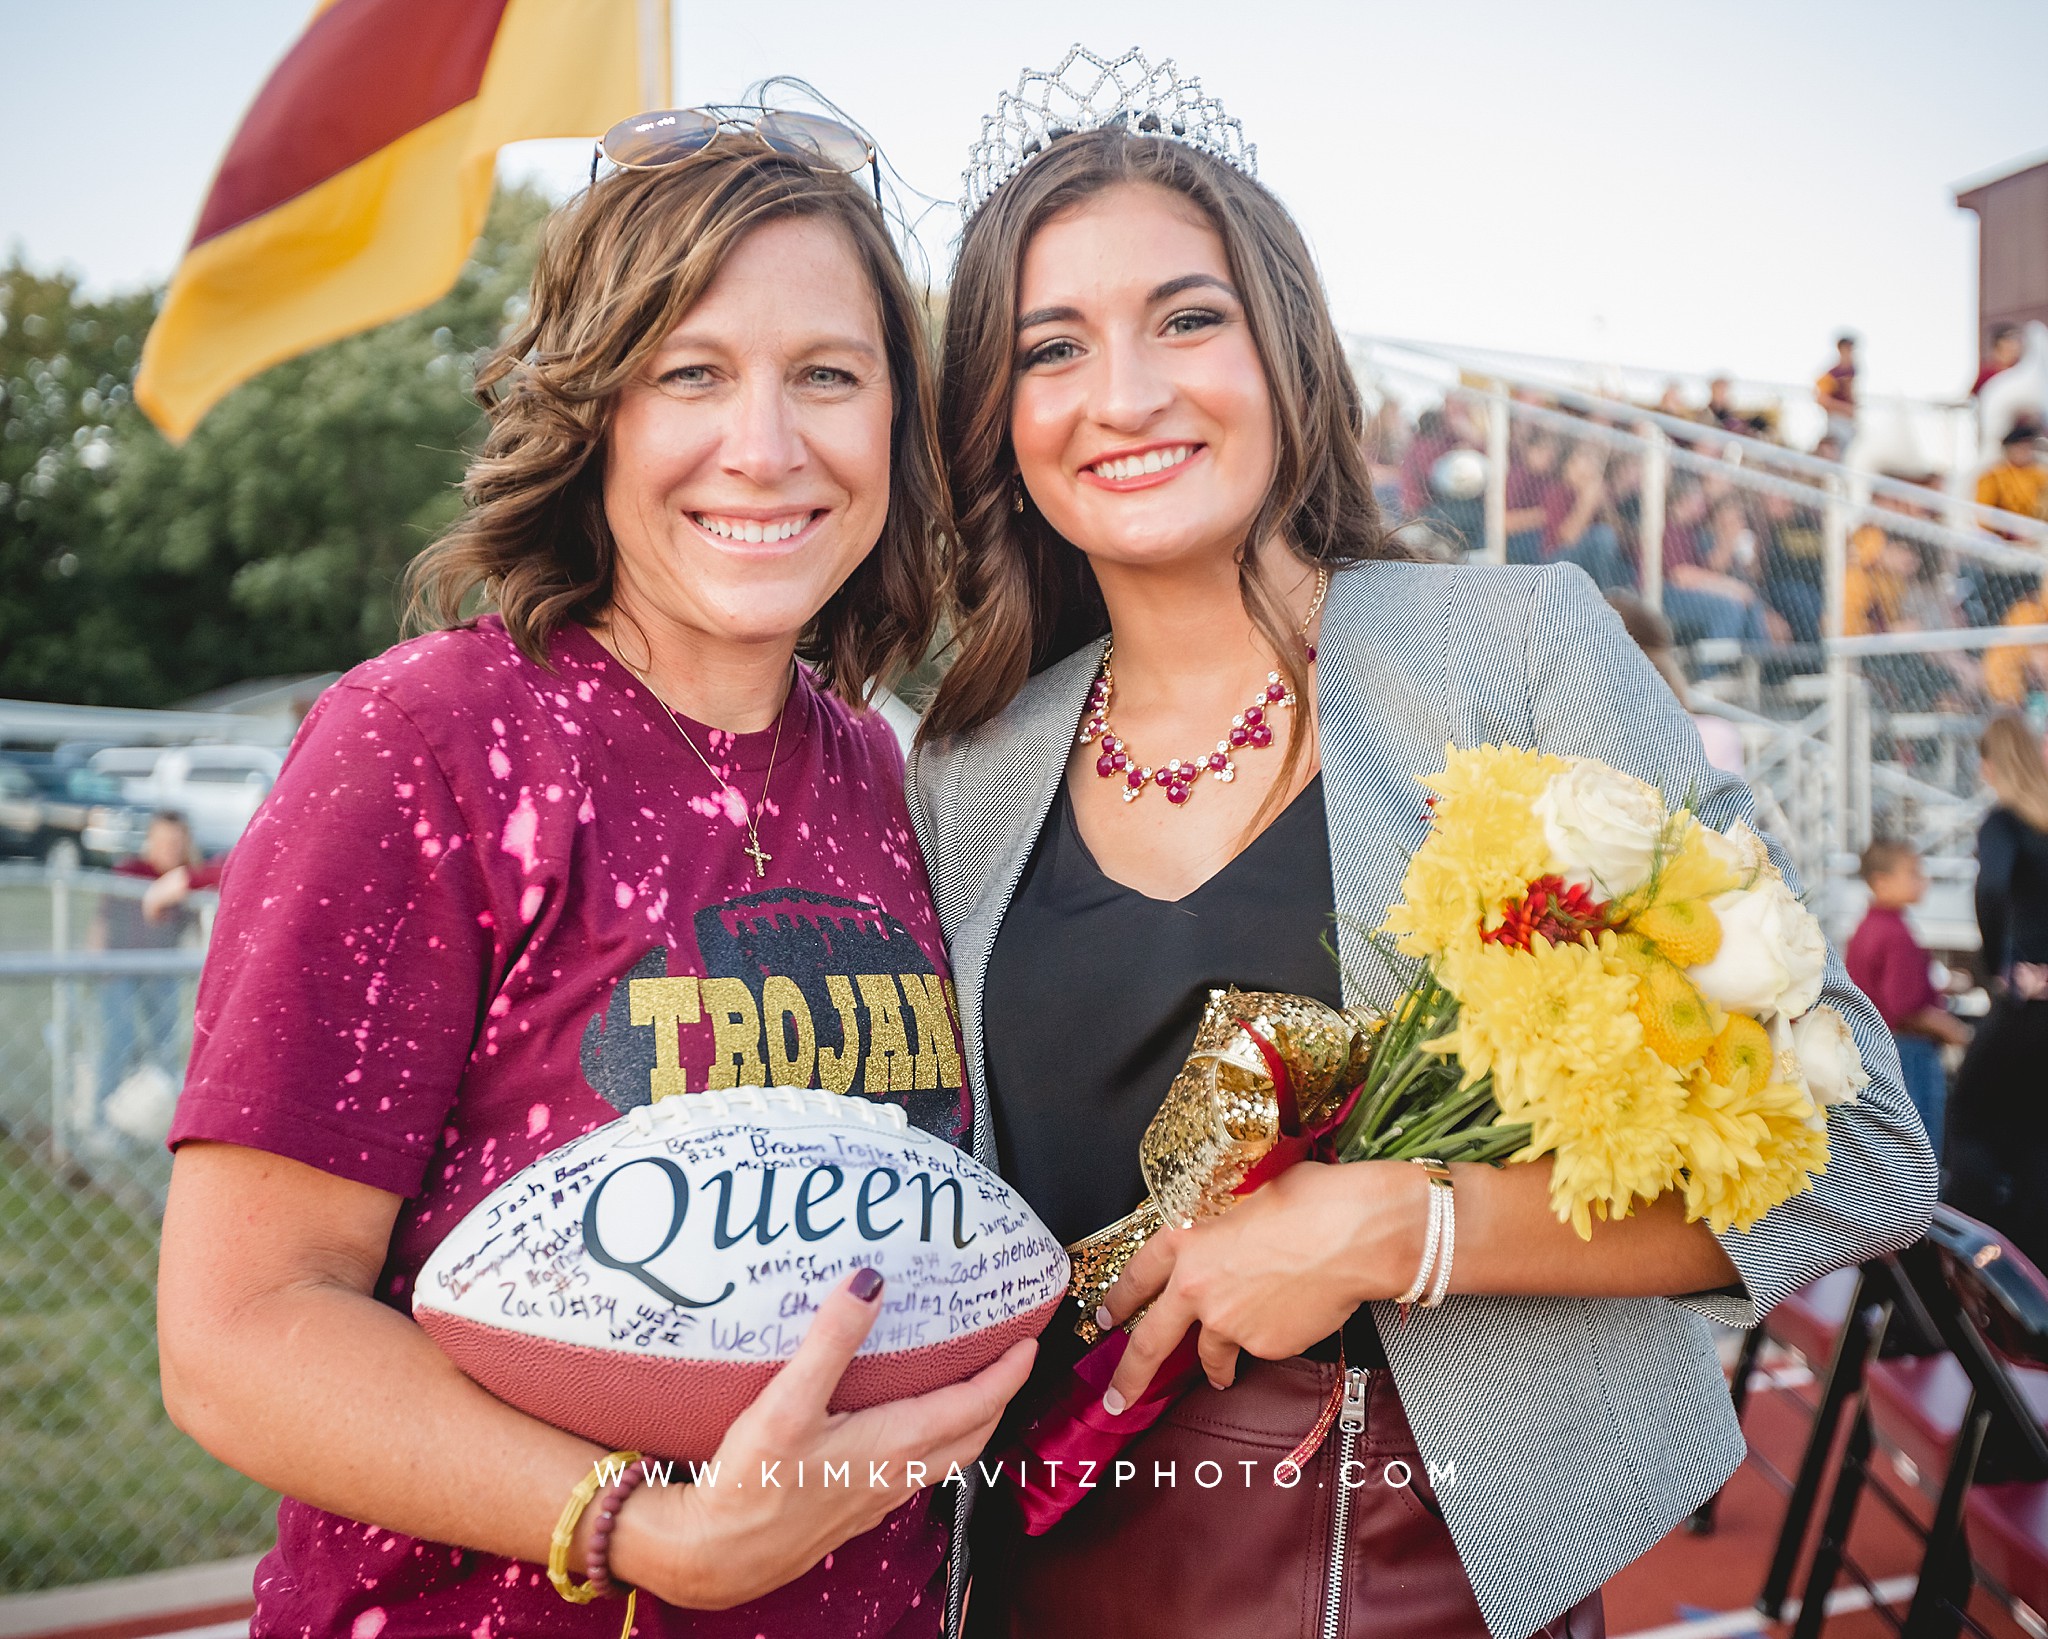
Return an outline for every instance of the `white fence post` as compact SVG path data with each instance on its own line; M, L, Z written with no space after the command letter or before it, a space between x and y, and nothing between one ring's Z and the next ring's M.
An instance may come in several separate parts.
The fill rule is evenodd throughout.
M1488 449L1485 500L1485 560L1497 564L1507 562L1506 495L1510 443L1509 434L1510 398L1504 385L1495 380L1488 395Z
M1661 611L1663 586L1663 544L1670 455L1668 437L1652 422L1641 427L1644 443L1640 499L1638 540L1642 596L1651 608Z
M70 1046L72 983L64 977L52 978L50 1144L53 1160L60 1165L70 1159L67 1131L72 1095L72 1060ZM70 870L67 862L58 861L48 875L52 918L51 952L58 957L68 952L70 944Z
M638 0L638 49L641 87L640 100L643 107L653 109L669 107L672 98L669 42L671 38L671 0Z
M1872 733L1869 682L1859 668L1851 679L1849 693L1852 703L1852 727L1849 739L1851 785L1844 806L1849 836L1849 851L1860 853L1873 839L1873 795L1872 758L1869 751Z
M1976 526L1968 508L1975 498L1975 470L1976 442L1974 435L1976 411L1974 403L1968 406L1951 406L1945 419L1949 438L1949 471L1945 485L1946 503L1943 516L1948 528L1967 532Z
M1848 538L1847 502L1837 486L1830 491L1823 510L1824 595L1822 632L1827 648L1829 719L1830 779L1834 800L1829 806L1829 851L1846 852L1851 834L1848 812L1852 786L1851 763L1856 714L1851 701L1855 661L1837 647L1846 633L1846 577Z

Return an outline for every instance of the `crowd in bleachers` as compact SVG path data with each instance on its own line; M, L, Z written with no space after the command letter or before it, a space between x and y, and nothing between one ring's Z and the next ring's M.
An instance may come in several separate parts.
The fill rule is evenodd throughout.
M1781 675L1819 669L1826 590L1822 504L1811 479L1784 470L1814 497L1757 480L1771 465L1764 451L1711 439L1677 444L1665 492L1661 607L1682 649L1728 639ZM1617 423L1524 388L1510 417L1505 495L1506 553L1512 563L1572 561L1610 592L1641 590L1643 459L1597 430ZM1880 491L1872 506L1900 523L1870 517L1852 526L1847 550L1842 627L1848 636L2048 622L2042 578L1948 549L1905 521L1947 522L1940 474L1893 473L1926 491L1925 502ZM1448 555L1474 554L1485 540L1487 409L1476 395L1455 393L1411 418L1389 396L1367 429L1381 506L1424 548ZM1868 655L1864 669L1879 703L1895 710L1968 712L2048 704L2048 647ZM2040 422L2021 418L1977 481L1977 500L2029 518L2048 519L2048 471ZM1782 446L1775 407L1738 404L1728 379L1716 379L1699 402L1673 384L1654 408L1738 437ZM1839 461L1855 429L1854 341L1843 337L1836 362L1815 384L1828 429L1808 454Z

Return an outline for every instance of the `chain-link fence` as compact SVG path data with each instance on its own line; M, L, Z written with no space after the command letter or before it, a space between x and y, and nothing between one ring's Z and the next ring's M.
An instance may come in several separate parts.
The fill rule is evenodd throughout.
M209 1457L170 1423L161 1403L155 1339L155 1276L170 1158L162 1146L189 1049L194 986L203 957L204 906L145 920L140 903L146 882L110 874L0 866L0 1444L6 1476L0 1488L0 1594L28 1591L233 1557L268 1545L275 1498Z
M1977 937L1968 902L1975 828L1989 802L1980 780L1976 743L1991 713L2020 709L2048 728L2048 522L1974 503L1972 482L1867 474L1712 420L1702 422L1565 388L1477 380L1406 345L1358 341L1353 361L1378 402L1369 448L1383 505L1427 551L1506 562L1575 561L1608 591L1647 607L1667 625L1695 713L1733 722L1742 769L1838 935L1862 902L1853 885L1854 855L1876 834L1912 839L1927 857L1933 889L1919 919L1939 945L1967 950ZM2007 447L1998 462L2024 469L2048 454ZM1989 486L2000 495L2020 492L2007 473Z

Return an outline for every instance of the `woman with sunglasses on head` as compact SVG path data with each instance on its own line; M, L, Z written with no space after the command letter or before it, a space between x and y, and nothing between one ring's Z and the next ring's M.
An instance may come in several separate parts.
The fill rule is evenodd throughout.
M937 1086L894 1095L919 1125L964 1142L968 1110L946 1007L942 944L903 802L901 754L886 724L860 704L871 685L919 659L932 627L945 510L921 317L877 206L849 173L869 152L850 130L718 112L628 121L604 150L622 164L548 224L526 317L478 378L491 431L467 478L468 514L415 565L416 604L438 629L357 668L321 698L228 872L178 1121L159 1290L162 1379L171 1416L221 1460L283 1493L277 1546L257 1572L254 1632L383 1637L620 1632L622 1606L564 1599L636 1589L626 1626L638 1635L929 1635L947 1609L947 1526L930 1493L871 1481L972 1459L1029 1367L1028 1343L957 1387L845 1416L827 1413L834 1385L881 1310L880 1277L860 1271L824 1298L802 1348L731 1431L716 1459L728 1482L584 1490L601 1450L504 1405L462 1376L409 1318L412 1279L434 1246L501 1178L650 1098L768 1080L874 1093L898 1078L863 1074L906 1037L875 1041L873 987L901 996L900 1028L938 1064ZM868 1465L869 1485L746 1485L762 1462ZM860 974L868 1026L834 1004L845 970Z
M1144 1199L1138 1141L1183 1060L1213 986L1370 1002L1387 976L1366 947L1428 826L1421 776L1441 768L1445 743L1507 743L1604 759L1695 805L1718 828L1755 817L1746 788L1709 767L1685 715L1581 570L1406 563L1380 526L1360 445L1361 404L1301 233L1258 182L1238 125L1169 66L1076 51L1052 76L1028 76L988 122L970 169L942 363L941 430L959 524L957 650L912 757L912 800L957 974L981 1148L1068 1243L1121 1219ZM1108 1295L1106 1325L1138 1320L1102 1405L1120 1414L1192 1326L1206 1377L1042 1536L1026 1537L1007 1486L978 1502L972 1612L1007 1635L1061 1635L1082 1620L1119 1635L1590 1635L1601 1631L1598 1586L1716 1490L1744 1450L1705 1316L1746 1326L1791 1288L1914 1239L1931 1216L1934 1168L1877 1016L1830 958L1825 996L1851 1020L1873 1079L1861 1102L1830 1109L1827 1174L1748 1232L1717 1238L1668 1197L1580 1238L1548 1206L1548 1164L1449 1167L1455 1232L1430 1233L1441 1170L1398 1162L1295 1166L1219 1217L1153 1237ZM1056 1320L1019 1420L1066 1382L1082 1343ZM1268 1478L1292 1451L1303 1464L1296 1486ZM1394 1320L1431 1271L1428 1305ZM1340 1425L1360 1465L1339 1478ZM1335 916L1344 972L1323 948Z

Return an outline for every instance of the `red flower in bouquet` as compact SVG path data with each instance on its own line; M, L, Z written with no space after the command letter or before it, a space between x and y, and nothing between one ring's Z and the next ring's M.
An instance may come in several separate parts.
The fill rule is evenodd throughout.
M1608 904L1595 898L1584 886L1569 884L1554 874L1533 880L1526 893L1503 903L1501 925L1482 934L1483 941L1529 952L1534 939L1540 938L1552 944L1591 944L1595 935L1607 927Z

